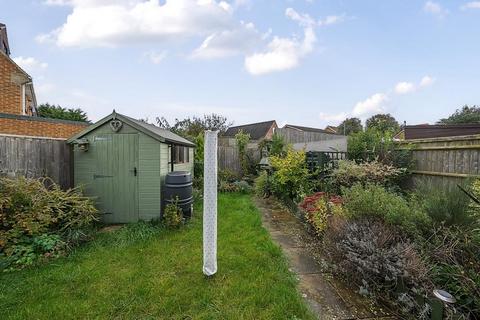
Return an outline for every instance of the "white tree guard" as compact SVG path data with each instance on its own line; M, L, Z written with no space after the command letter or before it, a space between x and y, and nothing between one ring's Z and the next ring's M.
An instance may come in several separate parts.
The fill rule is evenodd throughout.
M217 271L217 139L218 131L205 131L204 150L204 190L203 223L203 273L208 276L213 276Z

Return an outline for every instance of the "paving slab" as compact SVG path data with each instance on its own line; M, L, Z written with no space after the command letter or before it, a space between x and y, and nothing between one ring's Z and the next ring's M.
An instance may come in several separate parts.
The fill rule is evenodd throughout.
M290 270L296 274L299 281L299 290L311 308L320 320L335 319L343 320L358 319L366 320L371 319L396 319L389 316L387 312L372 305L372 301L362 296L336 279L331 274L325 273L321 265L309 249L315 241L314 237L307 232L305 226L292 214L275 200L255 198L255 202L262 214L262 224L269 232L273 240L281 247L289 262Z

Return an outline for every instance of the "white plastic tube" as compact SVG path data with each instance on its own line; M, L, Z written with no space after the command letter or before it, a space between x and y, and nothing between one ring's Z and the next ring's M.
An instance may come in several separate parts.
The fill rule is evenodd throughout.
M214 275L217 271L217 151L218 131L205 131L204 148L204 189L203 212L203 273L208 276Z

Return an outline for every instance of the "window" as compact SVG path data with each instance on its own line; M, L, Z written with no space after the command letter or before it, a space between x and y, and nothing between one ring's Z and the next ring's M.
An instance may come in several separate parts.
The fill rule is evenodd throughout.
M173 157L174 161L173 161L175 164L186 163L190 162L189 155L189 148L187 147L182 146L174 145L173 152Z

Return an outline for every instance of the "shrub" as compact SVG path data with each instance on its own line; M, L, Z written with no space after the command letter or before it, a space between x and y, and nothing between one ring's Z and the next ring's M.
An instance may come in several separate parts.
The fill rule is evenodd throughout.
M408 168L412 165L413 157L412 159L411 145L403 144L401 149L398 148L398 144L393 139L393 134L390 132L384 132L374 129L366 129L368 130L358 132L351 134L348 138L347 150L349 159L362 162L376 160L389 165L400 168Z
M310 192L310 174L306 165L305 156L305 151L296 151L290 148L284 157L276 156L270 156L270 162L274 172L272 178L272 191L278 196L282 198L287 198L296 201L300 199Z
M238 180L240 176L233 171L229 169L218 170L218 181L221 182L228 182L232 183Z
M478 218L476 215L475 204L472 204L468 196L456 186L452 186L444 188L439 188L429 184L418 184L414 194L415 200L419 202L430 217L435 222L444 224L448 226L457 225L462 225L467 226L478 222Z
M165 206L165 209L163 215L163 220L166 227L172 229L178 228L182 225L183 221L183 215L182 210L178 205L178 196L173 203L169 203L169 204Z
M458 301L455 305L462 313L466 314L468 319L480 319L480 229L471 229L463 227L449 227L439 226L433 231L431 236L427 238L423 241L423 248L424 254L428 259L431 266L431 274L432 280L437 288L441 288L454 295Z
M252 192L253 190L252 186L247 182L242 180L243 181L236 181L233 183L235 187L236 190L235 191L243 194L247 194Z
M271 192L271 180L269 176L267 171L262 171L259 176L255 179L254 184L254 186L255 194L260 197L266 197L270 196Z
M337 196L329 196L323 192L318 192L305 198L298 206L305 212L305 217L306 221L310 223L314 230L317 235L321 236L326 228L328 221L329 217L334 216L341 216L344 214L342 204L342 199Z
M428 216L415 201L409 201L394 193L387 190L381 186L367 183L364 187L360 184L356 184L349 189L343 188L344 205L348 215L353 218L360 218L367 217L380 219L391 225L395 225L411 235L417 235L426 230L432 222Z
M15 266L20 267L33 264L43 257L56 256L60 248L64 248L68 245L75 245L87 238L88 231L93 223L98 219L98 213L93 204L92 200L83 196L78 188L62 191L59 186L48 180L49 188L45 187L47 181L41 180L26 179L21 177L17 179L0 178L0 252L3 256L3 267Z
M340 187L348 187L356 183L363 183L361 184L374 183L389 186L393 185L398 178L405 174L406 169L402 168L398 168L375 161L370 162L358 163L348 160L343 160L338 162L338 168L334 169L331 176L332 183Z
M409 299L402 298L411 302L416 293L423 292L429 285L427 274L428 269L422 260L414 244L403 237L395 228L377 220L368 219L348 220L338 216L332 218L324 238L324 245L331 260L335 262L338 269L350 282L359 285L361 293L381 297L388 296L396 300L395 292L408 290L404 293Z

